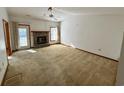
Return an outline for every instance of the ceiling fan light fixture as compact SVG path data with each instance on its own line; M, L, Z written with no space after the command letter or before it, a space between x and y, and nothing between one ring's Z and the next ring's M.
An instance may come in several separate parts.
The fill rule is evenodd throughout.
M53 12L53 8L51 7L48 8L49 16L50 17L52 17L50 18L54 17Z
M49 17L54 17L54 15L52 14L50 14Z

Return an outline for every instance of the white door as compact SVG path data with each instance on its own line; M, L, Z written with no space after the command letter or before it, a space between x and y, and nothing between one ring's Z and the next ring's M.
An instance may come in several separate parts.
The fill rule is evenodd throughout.
M27 26L19 26L17 32L18 30L18 49L23 49L30 48L30 44L29 33L29 27Z

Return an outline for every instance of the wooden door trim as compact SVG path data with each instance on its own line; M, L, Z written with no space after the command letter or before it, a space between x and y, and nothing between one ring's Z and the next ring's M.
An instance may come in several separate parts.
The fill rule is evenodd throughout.
M7 49L7 43L9 48L9 53L7 52L7 50L6 51L9 57L10 55L12 55L12 48L11 49L10 28L9 28L9 24L8 21L5 20L5 19L3 19L3 29L4 29L5 46L6 45L6 49ZM7 32L5 27L7 23ZM8 39L6 40L6 39ZM5 31L6 31L6 32ZM7 41L7 42L6 42Z

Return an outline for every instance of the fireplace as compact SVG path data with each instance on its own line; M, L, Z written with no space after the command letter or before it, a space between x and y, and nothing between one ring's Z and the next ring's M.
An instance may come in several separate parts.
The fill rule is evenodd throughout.
M45 36L38 36L37 39L37 44L43 44L47 43L47 37Z
M50 45L49 42L49 31L32 31L33 35L33 47L40 47Z

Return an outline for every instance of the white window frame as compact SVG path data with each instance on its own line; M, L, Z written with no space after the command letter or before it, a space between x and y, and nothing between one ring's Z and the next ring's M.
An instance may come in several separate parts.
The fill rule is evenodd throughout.
M58 31L57 27L51 27L50 30L50 41L57 41L58 39ZM52 29L55 29L56 33L54 34L57 36L53 37L52 36L52 32L53 34Z

